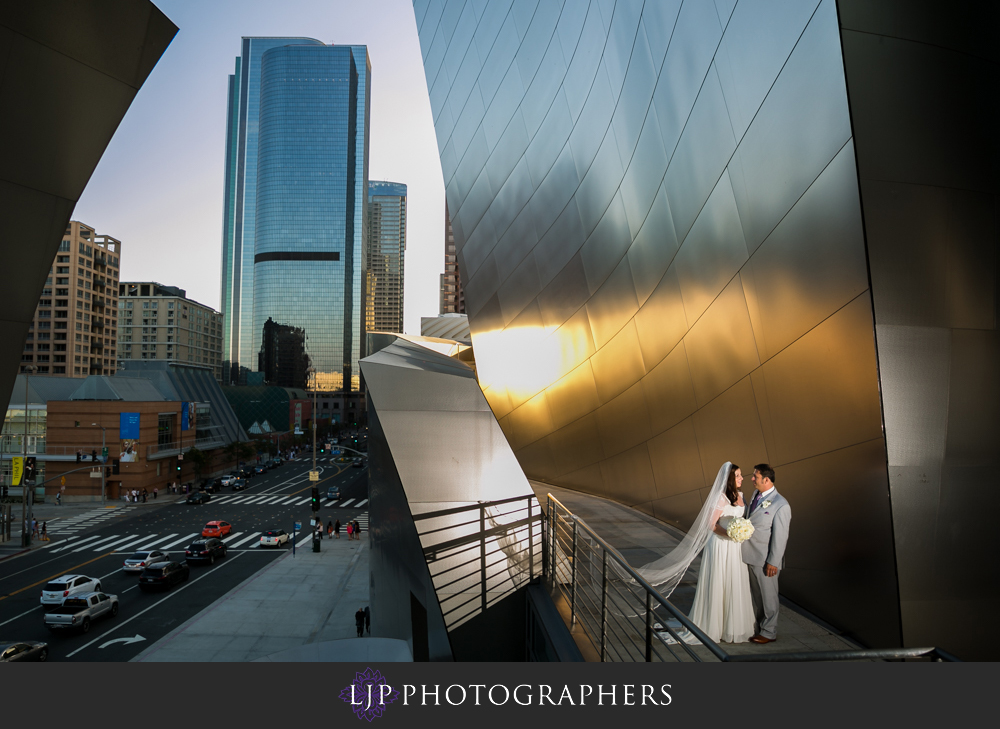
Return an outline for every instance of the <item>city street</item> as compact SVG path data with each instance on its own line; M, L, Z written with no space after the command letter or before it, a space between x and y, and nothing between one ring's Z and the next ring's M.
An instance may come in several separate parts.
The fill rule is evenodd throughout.
M259 547L260 533L270 529L283 529L291 534L295 521L302 523L297 549L310 549L309 532L311 485L308 478L312 458L305 456L251 479L249 488L239 492L223 489L204 505L187 505L183 497L163 493L154 507L79 510L74 517L48 519L51 542L28 553L0 562L0 638L14 640L46 641L49 645L49 660L127 661L243 582L278 556L279 549ZM95 621L87 635L78 632L52 633L43 624L43 610L38 600L44 584L64 574L81 574L100 579L104 593L118 595L121 607L118 616ZM138 574L123 573L122 562L141 547L165 550L175 561L183 561L185 547L199 535L206 521L223 520L232 523L232 533L224 537L229 556L212 564L191 564L190 579L165 591L145 593L138 588ZM332 456L324 455L317 459L322 521L357 519L367 532L367 469L332 463ZM328 487L340 486L341 499L325 499Z

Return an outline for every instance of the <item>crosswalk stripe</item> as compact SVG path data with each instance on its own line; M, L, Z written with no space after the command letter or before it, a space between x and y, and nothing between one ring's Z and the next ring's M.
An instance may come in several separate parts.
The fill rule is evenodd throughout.
M235 532L226 538L221 540L227 544L244 533L245 532Z
M103 543L107 542L109 543L119 538L120 535L111 535L110 537L106 535L103 537L99 538L97 542L93 542L85 546L79 547L76 549L72 549L71 552L76 552L83 551L90 548Z
M349 499L341 504L340 505L341 509L346 507L354 501L356 500L352 498L353 499Z
M256 495L244 502L248 504L258 503L266 498L266 496Z
M285 497L282 495L278 495L276 496L272 496L266 499L263 499L260 503L275 503L279 500L283 500Z
M238 497L229 503L231 504L245 503L244 502L253 497L243 495L245 496Z
M167 550L180 544L187 542L195 537L199 536L199 533L194 533L186 536L176 541L166 545L160 547L161 550Z
M355 508L359 508L368 503L368 499L365 499L355 505Z
M283 501L279 502L282 505L286 505L290 504L298 499L298 497L296 496L292 496L285 498Z
M227 545L234 548L241 546L240 545L250 541L257 537L262 533L259 532L255 532L247 537L237 542Z
M228 501L233 499L235 497L232 495L226 495L219 497L215 500L217 504L218 503L224 503Z
M134 545L142 542L147 540L156 535L144 535L142 536L130 541L127 541L116 546L116 551L121 551L127 548L130 548Z
M96 536L91 536L77 541L73 541L72 543L59 546L52 550L52 553L60 552L85 543L91 543L100 538Z
M310 496L296 502L296 505L301 505L306 503L310 501L311 500L311 496Z
M142 547L136 547L137 550L148 550L158 544L159 544L179 535L177 533L173 533L155 540L156 541L148 542L145 540L139 540L143 542ZM151 538L157 535L149 535L146 539Z
M102 551L113 548L117 549L119 544L126 542L131 542L141 538L139 534L134 534L110 543L106 543L95 548L93 551Z

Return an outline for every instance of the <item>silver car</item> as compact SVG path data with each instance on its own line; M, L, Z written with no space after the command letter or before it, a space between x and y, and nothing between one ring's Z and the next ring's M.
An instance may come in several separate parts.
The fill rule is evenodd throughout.
M48 582L42 589L40 601L42 605L52 607L61 605L65 597L85 592L102 591L101 582L96 578L91 578L84 575L71 574L62 576Z
M141 573L144 568L148 565L157 562L169 561L168 553L158 550L151 551L139 551L134 553L127 559L123 562L123 571L127 573Z

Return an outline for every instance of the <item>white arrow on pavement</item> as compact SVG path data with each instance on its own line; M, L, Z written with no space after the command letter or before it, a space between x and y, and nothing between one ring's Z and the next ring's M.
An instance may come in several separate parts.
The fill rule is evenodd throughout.
M111 640L99 646L100 650L116 643L129 644L146 640L143 636L136 634L136 636L119 638Z

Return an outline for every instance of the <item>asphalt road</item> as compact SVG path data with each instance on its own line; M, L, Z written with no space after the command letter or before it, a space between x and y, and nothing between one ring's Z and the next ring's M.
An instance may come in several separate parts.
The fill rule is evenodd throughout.
M53 542L20 556L0 563L0 639L43 641L49 643L49 660L90 661L127 661L227 593L277 557L280 550L259 548L260 532L279 528L291 533L296 520L302 524L304 535L298 538L299 548L308 548L311 485L307 478L312 459L302 458L251 479L249 488L238 493L223 489L204 505L186 505L180 497L166 495L160 508L135 510L115 519L99 509L62 523L57 519L47 522ZM233 524L232 534L225 537L229 555L213 565L192 564L189 580L162 592L144 592L138 588L138 575L123 573L122 564L137 548L150 547L167 551L174 560L183 561L185 547L199 535L206 521L223 520ZM87 635L77 632L51 633L44 625L39 593L46 582L65 574L83 574L101 579L103 592L119 596L120 614L95 621ZM318 460L321 496L331 484L341 487L341 498L335 501L323 500L320 516L327 521L358 519L367 530L367 469L333 463L328 455Z

